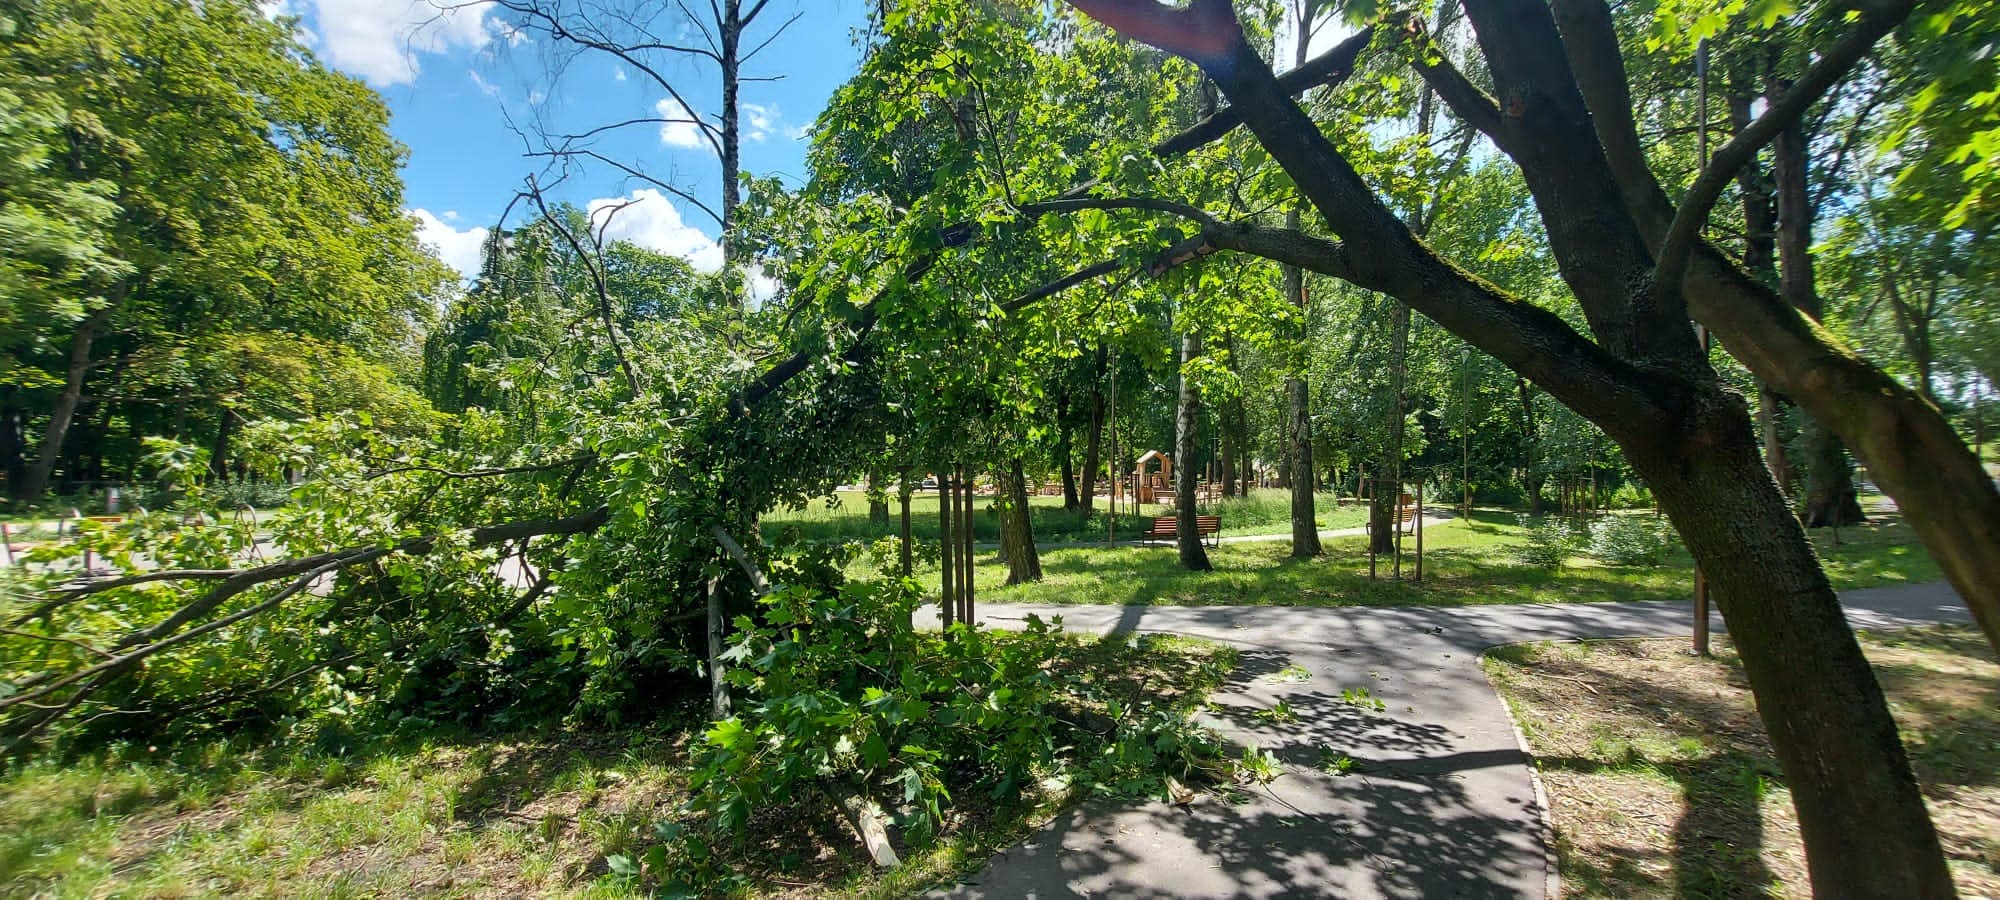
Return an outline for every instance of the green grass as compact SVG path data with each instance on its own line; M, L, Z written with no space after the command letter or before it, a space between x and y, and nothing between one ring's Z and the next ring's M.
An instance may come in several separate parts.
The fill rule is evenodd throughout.
M1690 656L1684 639L1527 644L1493 649L1481 660L1532 748L1548 794L1565 894L1605 898L1803 896L1808 884L1797 823L1781 770L1770 749L1732 645L1718 636L1712 659ZM2000 825L1990 812L2000 800L2000 667L1982 634L1973 626L1956 625L1857 635L1883 688L1962 894L2000 897Z
M1379 578L1370 579L1364 537L1329 539L1324 557L1305 561L1290 560L1288 541L1224 544L1207 552L1215 571L1193 574L1180 568L1174 549L1164 546L1053 549L1042 553L1043 582L1005 587L1005 569L994 554L981 554L977 585L981 601L1070 604L1266 605L1349 606L1450 605L1684 599L1691 595L1692 561L1679 551L1658 567L1617 567L1579 555L1557 571L1526 565L1514 558L1527 533L1511 513L1477 509L1472 521L1455 520L1426 528L1423 585L1414 584L1414 536L1405 535L1404 582L1391 580L1392 563L1386 556L1378 559ZM1841 530L1837 546L1831 532L1817 531L1812 535L1836 589L1936 580L1941 573L1904 524L1880 516L1875 524ZM936 584L935 568L917 574Z
M688 792L692 747L705 724L685 717L649 728L618 731L569 730L494 736L435 734L405 738L302 741L265 745L222 741L169 752L130 744L68 761L38 761L0 771L0 897L312 896L317 897L643 897L650 886L610 874L607 856L644 854L655 823L675 817ZM868 897L914 895L975 869L1074 799L1046 791L1002 808L984 792L968 792L951 827L932 847L906 853L903 868L879 874L832 810L800 809L769 817L739 846L719 848L759 895ZM1200 704L1236 666L1236 652L1222 645L1172 636L1099 639L1077 636L1050 663L1091 673L1095 690L1082 709L1115 697L1122 703Z
M867 498L863 492L843 491L799 509L780 509L769 512L761 521L767 541L791 534L806 540L874 540L899 534L898 507L891 494L888 524L869 522ZM1227 499L1197 507L1201 513L1219 515L1224 536L1290 533L1289 492L1281 489L1259 489L1247 497ZM1038 544L1105 541L1107 520L1101 497L1096 512L1089 517L1062 509L1062 497L1033 496L1029 499ZM939 531L938 499L935 490L912 495L912 532L915 540L936 542ZM1365 508L1355 505L1339 506L1330 494L1317 497L1316 518L1321 530L1358 527L1365 522ZM999 541L999 519L990 495L975 496L974 540L990 543ZM1140 519L1120 511L1117 535L1127 540L1155 516L1172 514L1169 507L1153 503L1142 508Z
M573 734L564 738L386 741L336 752L317 746L255 748L219 743L162 756L136 745L63 764L40 762L9 772L0 789L0 895L50 897L237 895L403 896L445 888L457 895L589 894L602 856L630 842L631 828L680 795L686 776L679 742Z

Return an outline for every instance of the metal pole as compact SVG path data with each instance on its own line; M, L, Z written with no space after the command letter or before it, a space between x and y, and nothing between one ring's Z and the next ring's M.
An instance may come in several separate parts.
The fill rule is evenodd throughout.
M1693 640L1693 653L1705 657L1710 655L1710 639L1709 612L1710 602L1707 582L1698 565L1695 571L1695 606Z
M1423 577L1423 517L1424 513L1423 482L1420 478L1416 487L1415 549L1416 553L1413 580L1420 585Z

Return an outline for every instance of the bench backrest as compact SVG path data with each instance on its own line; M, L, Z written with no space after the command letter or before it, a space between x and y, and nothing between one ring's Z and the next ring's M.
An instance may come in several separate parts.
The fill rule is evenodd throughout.
M1219 530L1219 515L1196 515L1197 532L1206 533L1214 532ZM1177 518L1172 516L1155 517L1151 531L1154 533L1173 533L1177 528Z

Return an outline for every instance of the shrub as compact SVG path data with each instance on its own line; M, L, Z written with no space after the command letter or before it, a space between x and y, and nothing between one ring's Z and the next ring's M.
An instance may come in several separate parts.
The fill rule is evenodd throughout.
M1544 517L1538 520L1522 514L1517 520L1528 530L1527 540L1515 550L1516 556L1523 564L1540 568L1557 569L1570 557L1576 554L1588 540L1585 530L1568 520L1557 517Z
M284 482L260 480L247 478L220 478L207 485L207 493L214 504L223 509L235 509L247 506L263 509L270 509L283 506L290 502L292 487Z
M915 846L926 844L969 797L1007 803L1051 779L1085 792L1128 796L1163 793L1169 776L1188 782L1230 770L1215 737L1188 719L1203 698L1198 690L1160 698L1136 683L1124 692L1074 660L1080 653L1113 653L1124 663L1146 652L1123 641L1086 645L1033 616L1020 634L993 633L956 624L948 636L910 627L918 596L913 582L886 580L852 583L830 590L786 586L764 598L761 621L738 617L736 642L726 654L737 714L712 725L698 754L688 811L696 817L664 828L674 839L646 860L681 880L708 884L727 877L710 851L718 837L741 837L755 819L797 821L857 799L881 803ZM1218 683L1228 664L1213 657L1199 665L1216 668L1204 683Z
M1599 520L1592 529L1589 555L1609 564L1623 566L1650 566L1662 564L1679 545L1678 537L1664 519L1647 515L1638 516L1612 515Z

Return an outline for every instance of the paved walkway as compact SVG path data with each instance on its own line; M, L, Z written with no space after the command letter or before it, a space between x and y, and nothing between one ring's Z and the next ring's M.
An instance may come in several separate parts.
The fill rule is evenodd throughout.
M974 898L1143 897L1544 897L1550 880L1534 783L1504 705L1477 664L1480 651L1502 643L1551 639L1686 635L1693 615L1688 602L1406 608L981 606L982 621L1003 628L1030 613L1062 617L1068 630L1089 633L1167 632L1203 637L1239 647L1242 665L1217 697L1214 724L1229 738L1263 747L1282 761L1284 774L1237 805L1207 794L1185 808L1158 802L1090 801L1071 809L943 896ZM1927 584L1856 591L1843 595L1851 623L1868 629L1971 619L1947 585ZM1339 779L1317 770L1322 747L1352 756L1359 772ZM1281 699L1299 714L1295 723L1273 724L1252 715ZM1365 688L1387 706L1381 713L1342 701L1346 688ZM1296 682L1280 672L1302 666L1311 678Z

